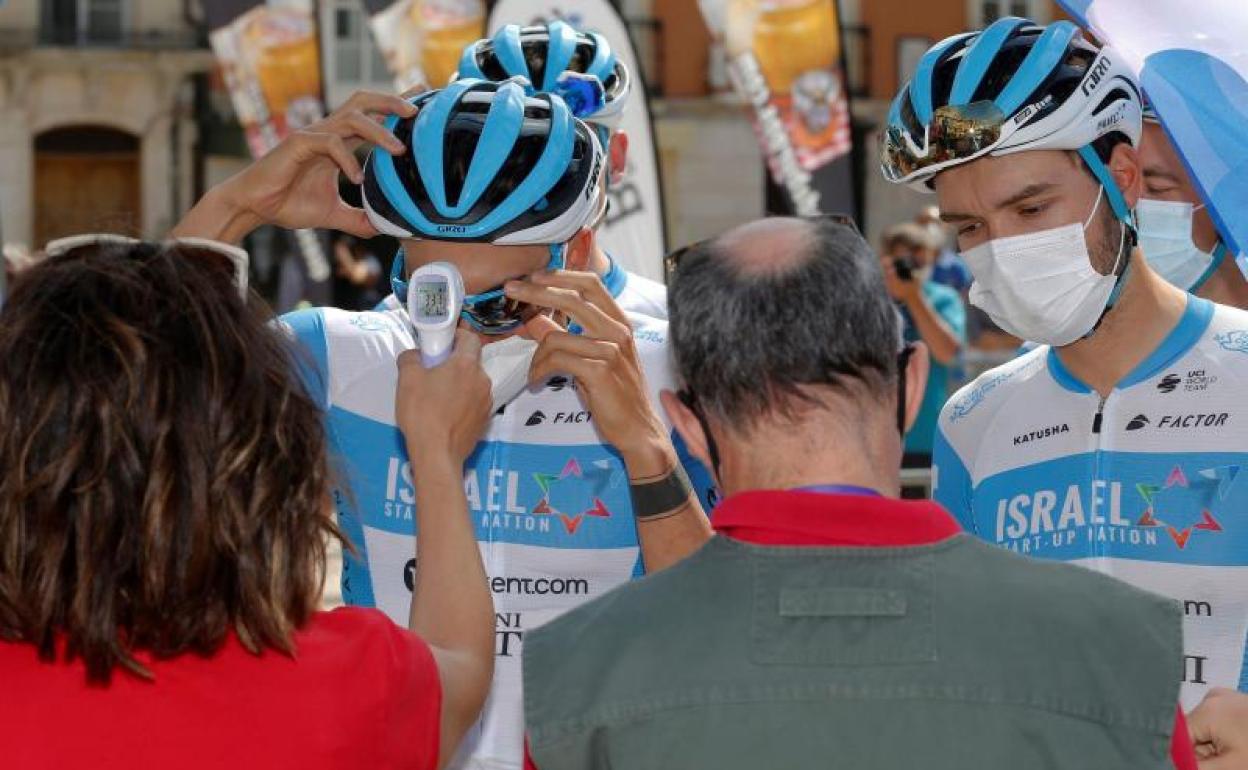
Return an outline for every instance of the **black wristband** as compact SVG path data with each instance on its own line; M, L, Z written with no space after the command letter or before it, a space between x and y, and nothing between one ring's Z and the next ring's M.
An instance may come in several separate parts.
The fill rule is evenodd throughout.
M693 491L691 484L683 467L678 462L674 469L664 476L656 480L639 482L630 482L630 494L635 518L642 520L657 518L674 512L685 505Z

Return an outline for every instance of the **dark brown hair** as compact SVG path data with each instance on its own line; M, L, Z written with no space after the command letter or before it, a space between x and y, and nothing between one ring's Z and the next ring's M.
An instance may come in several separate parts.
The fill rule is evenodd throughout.
M134 653L143 650L160 659L190 652L210 656L233 630L248 651L292 650L292 633L315 609L324 577L326 537L341 537L330 517L330 475L321 413L298 378L291 342L258 301L246 302L234 286L228 259L188 245L89 245L49 259L21 276L0 316L0 638L35 644L43 660L83 658L90 681L107 682L116 666L150 677Z

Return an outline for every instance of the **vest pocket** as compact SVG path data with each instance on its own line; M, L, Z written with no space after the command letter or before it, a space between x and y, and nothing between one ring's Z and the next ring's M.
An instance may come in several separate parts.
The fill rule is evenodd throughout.
M816 556L751 556L753 587L751 629L751 659L760 664L868 666L922 663L937 660L934 634L932 585L933 559L931 555L888 557L830 557L824 554Z

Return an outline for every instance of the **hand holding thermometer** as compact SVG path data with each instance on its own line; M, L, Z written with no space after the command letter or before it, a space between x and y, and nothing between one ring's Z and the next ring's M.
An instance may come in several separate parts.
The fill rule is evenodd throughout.
M461 275L453 265L445 262L433 262L417 269L409 280L407 302L409 316L418 333L423 366L433 368L444 362L451 352L465 294Z

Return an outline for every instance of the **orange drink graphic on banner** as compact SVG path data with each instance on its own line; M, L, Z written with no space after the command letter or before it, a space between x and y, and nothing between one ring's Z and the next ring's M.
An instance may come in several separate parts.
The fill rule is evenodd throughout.
M839 34L833 0L756 0L755 25L753 40L753 51L772 92L777 95L785 95L791 92L794 82L805 73L817 70L831 70L838 63L840 53L838 49Z
M425 82L431 87L439 87L447 83L456 70L464 48L484 35L485 21L485 6L478 0L414 0L410 11L412 20L421 31L422 43L420 54L420 68L425 76Z
M251 62L253 71L272 114L298 126L301 121L290 119L289 108L301 100L314 99L319 103L320 89L320 71L316 36L310 15L288 10L261 6L252 11L241 36L242 47Z

